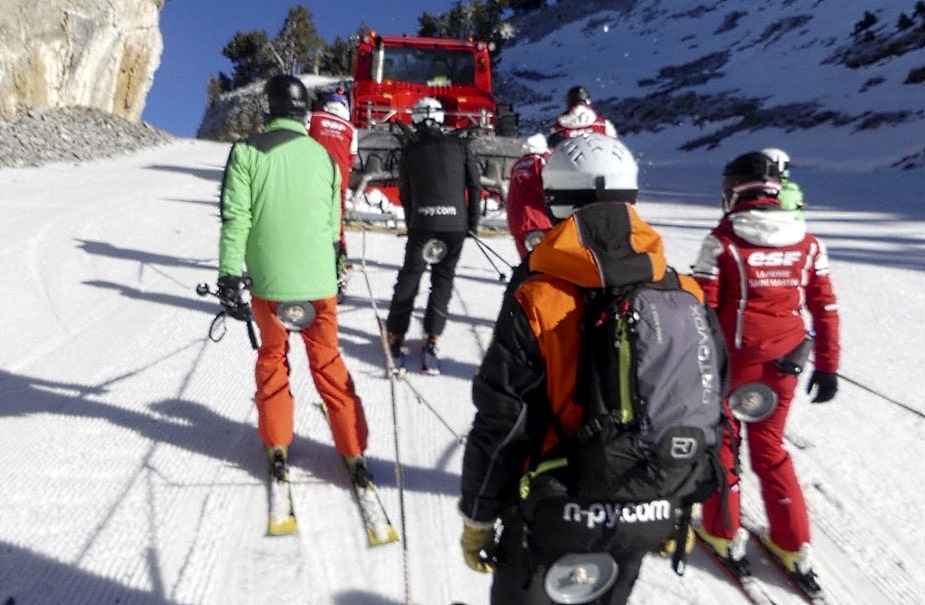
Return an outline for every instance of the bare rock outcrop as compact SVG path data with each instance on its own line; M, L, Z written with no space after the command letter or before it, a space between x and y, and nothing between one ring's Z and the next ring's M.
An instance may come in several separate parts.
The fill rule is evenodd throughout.
M103 2L92 0L4 0L0 7L0 119L10 119L25 114L31 107L48 107L54 109L77 107L96 109L133 121L139 121L163 50L163 41L159 27L160 10L167 0L110 0Z

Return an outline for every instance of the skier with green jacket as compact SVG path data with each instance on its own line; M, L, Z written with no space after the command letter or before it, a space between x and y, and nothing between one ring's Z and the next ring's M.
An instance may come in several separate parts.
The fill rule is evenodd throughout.
M261 336L255 372L259 436L270 452L271 471L279 481L288 478L286 451L293 439L294 400L289 387L288 339L290 332L297 332L304 343L314 383L329 415L336 449L344 456L359 481L368 477L363 456L367 443L367 426L362 404L338 349L335 248L340 238L341 198L339 169L326 150L306 133L304 121L308 108L308 92L302 81L292 76L282 75L270 78L265 87L269 108L267 123L261 132L233 144L225 169L221 195L221 221L218 291L228 313L237 319L254 319ZM247 303L245 289L249 283L252 302Z

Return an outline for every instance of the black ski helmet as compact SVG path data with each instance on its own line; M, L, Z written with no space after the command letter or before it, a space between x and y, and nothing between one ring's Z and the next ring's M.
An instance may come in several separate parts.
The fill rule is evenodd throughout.
M264 90L267 97L270 117L286 117L299 120L305 119L308 109L309 95L307 89L301 80L291 75L277 75L272 77L266 82Z
M722 205L724 212L732 212L740 202L762 198L778 198L781 186L781 173L777 162L763 152L750 152L737 157L726 165L723 171L722 194Z
M567 106L572 107L579 104L590 104L590 97L586 89L582 86L574 86L568 90L566 97Z

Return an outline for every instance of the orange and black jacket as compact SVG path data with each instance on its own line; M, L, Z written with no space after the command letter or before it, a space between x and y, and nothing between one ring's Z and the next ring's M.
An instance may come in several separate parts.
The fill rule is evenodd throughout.
M551 407L566 434L574 434L581 422L584 410L573 402L580 340L580 323L584 310L583 289L616 287L661 280L668 269L660 235L640 217L629 203L601 202L582 207L569 218L552 228L528 258L530 273L518 283L513 282L505 294L491 344L473 382L472 396L476 412L465 450L461 486L460 512L471 519L484 522L496 519L515 498L519 480L536 452L545 453L559 440L548 416ZM692 278L678 275L683 288L695 294L703 302L702 292Z

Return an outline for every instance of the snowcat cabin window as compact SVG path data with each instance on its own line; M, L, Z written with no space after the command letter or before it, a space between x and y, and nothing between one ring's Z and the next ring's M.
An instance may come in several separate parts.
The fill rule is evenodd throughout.
M434 82L434 85L445 84L451 83L451 81L448 64L445 59L441 57L437 57L432 60L427 80L429 84Z
M431 86L450 85L474 85L475 59L473 55L465 51L450 51L439 49L427 49L400 47L386 47L381 54L375 54L373 60L373 72L371 76L378 81L385 79ZM382 78L376 78L377 70Z
M437 51L431 53L431 63L428 75L427 85L473 85L475 72L475 58L471 53L463 51Z
M385 57L382 61L382 74L379 80L380 83L382 79L395 79L394 72L395 74L394 60L390 57Z

